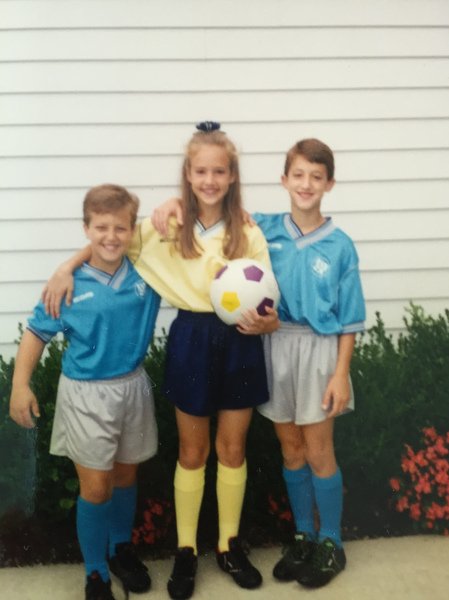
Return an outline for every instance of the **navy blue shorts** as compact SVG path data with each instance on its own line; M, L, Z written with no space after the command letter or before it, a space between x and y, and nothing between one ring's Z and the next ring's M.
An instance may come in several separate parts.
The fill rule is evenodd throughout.
M230 410L254 407L267 401L269 397L266 374L262 341L260 336L240 334L234 326L225 325L214 313L198 313L180 310L170 329L168 339L165 378L163 391L170 401L182 411L195 416L209 416L220 410Z

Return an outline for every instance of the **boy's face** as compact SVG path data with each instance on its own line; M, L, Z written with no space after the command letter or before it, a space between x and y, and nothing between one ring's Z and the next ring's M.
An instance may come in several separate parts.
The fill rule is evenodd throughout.
M89 225L84 225L86 237L90 240L92 249L92 256L89 264L94 267L104 271L108 273L113 274L121 264L123 257L126 253L132 238L135 228L131 226L131 215L129 209L125 208L112 213L91 213Z
M321 201L324 193L331 190L336 180L329 180L327 174L327 170L324 164L309 162L305 157L298 155L293 160L287 175L283 175L281 179L283 185L290 195L292 206L292 210L296 209L306 212L311 213L315 211L320 211Z

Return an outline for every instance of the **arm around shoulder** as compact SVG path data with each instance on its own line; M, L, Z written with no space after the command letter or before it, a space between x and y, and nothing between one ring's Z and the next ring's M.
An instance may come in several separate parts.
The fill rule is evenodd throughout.
M55 318L60 317L60 308L64 297L67 307L71 304L73 295L74 285L73 272L85 262L89 261L91 257L91 248L90 245L78 251L66 261L60 265L47 282L43 290L41 299L45 306L45 312Z

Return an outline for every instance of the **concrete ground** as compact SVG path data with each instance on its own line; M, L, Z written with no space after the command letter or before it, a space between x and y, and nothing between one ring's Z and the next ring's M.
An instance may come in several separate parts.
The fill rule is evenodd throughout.
M257 590L249 591L238 588L231 578L218 569L213 553L200 557L194 599L199 600L290 600L301 597L310 600L449 600L449 538L436 536L414 536L348 542L345 546L348 562L346 570L326 587L319 590L305 590L295 582L282 584L272 579L271 570L280 555L280 548L252 549L251 560L260 570L264 577L263 586ZM84 571L82 565L40 566L0 569L0 599L8 600L83 600ZM159 560L147 562L153 581L152 590L146 594L130 595L130 599L167 599L166 582L171 571L172 560ZM123 600L123 594L115 583L113 589L117 600Z

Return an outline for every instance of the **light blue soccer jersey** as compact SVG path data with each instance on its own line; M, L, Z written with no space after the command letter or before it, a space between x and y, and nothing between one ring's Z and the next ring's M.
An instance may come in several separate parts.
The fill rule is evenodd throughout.
M255 213L254 218L266 237L273 270L281 292L281 300L278 309L280 321L309 325L318 334L328 335L360 332L364 330L365 307L358 265L358 257L352 240L341 230L335 226L331 218L327 218L325 223L315 231L304 235L293 221L289 213L277 214L267 214Z
M70 307L62 305L60 319L54 319L45 314L43 303L38 304L28 322L28 329L46 343L57 333L62 332L69 343L62 360L62 372L71 379L86 380L109 379L130 373L140 365L144 358L151 340L160 303L160 298L140 277L128 259L124 259L122 264L115 274L111 275L85 264L74 273L75 283L73 301Z

